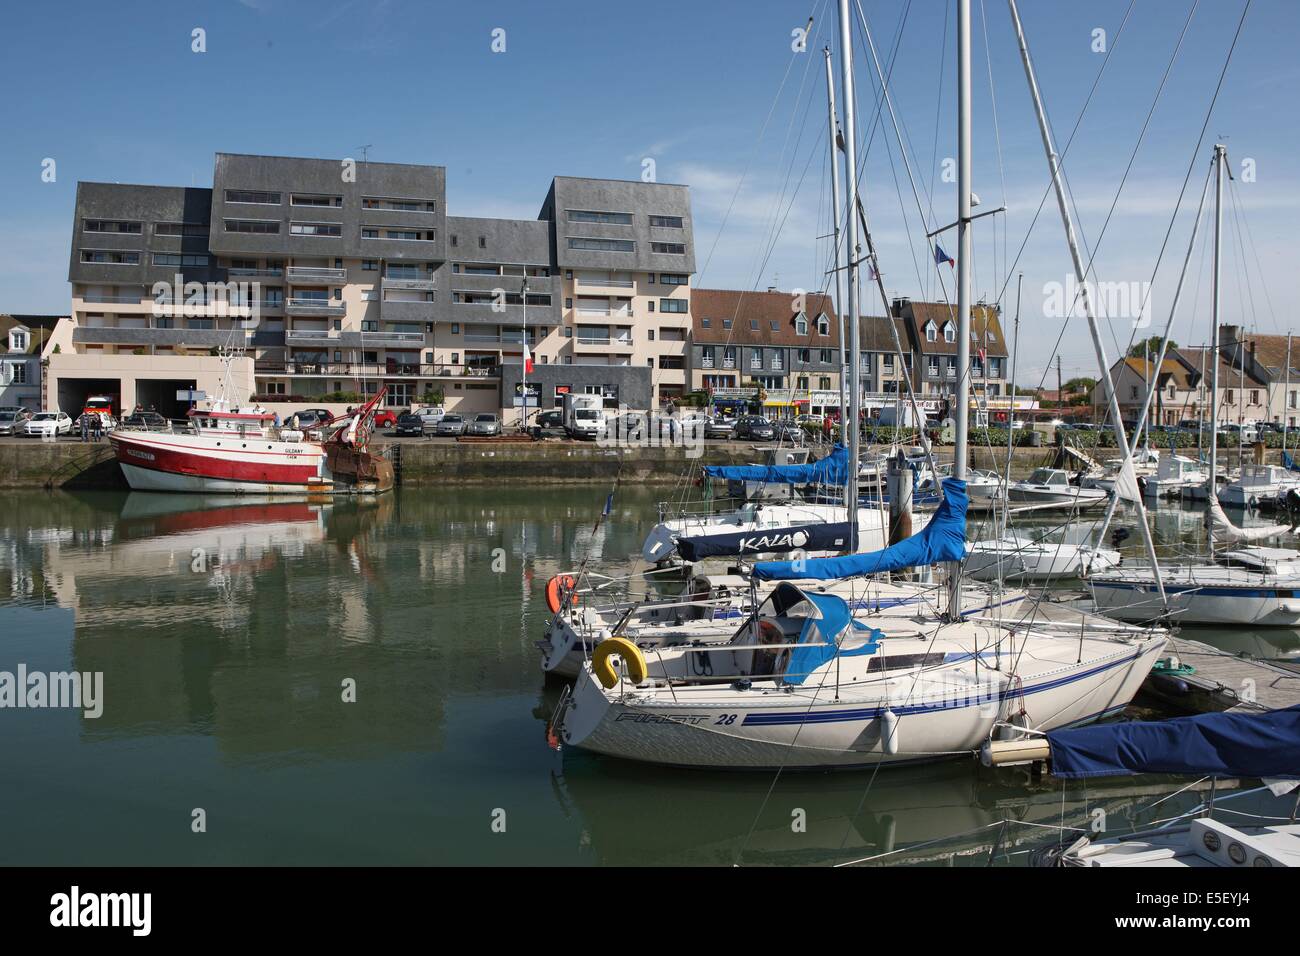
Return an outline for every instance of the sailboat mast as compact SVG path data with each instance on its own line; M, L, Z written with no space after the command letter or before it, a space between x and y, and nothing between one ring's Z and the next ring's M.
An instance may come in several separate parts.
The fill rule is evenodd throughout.
M845 440L844 431L847 415L848 374L847 329L845 314L845 301L841 293L841 272L840 187L838 161L836 105L831 51L828 45L824 50L825 73L828 108L828 143L830 152L831 204L833 248L834 253L832 271L834 308L839 318L840 332L840 365L839 414L841 426L841 441Z
M849 463L846 487L846 503L850 518L850 534L856 551L857 540L858 473L860 452L860 434L859 425L861 394L859 383L858 263L859 251L857 221L854 211L858 199L853 61L853 45L850 17L849 0L839 0L839 32L841 51L841 79L843 99L847 205L845 214L847 282L847 308L849 319L850 386L847 419L841 426L849 429Z
M1077 281L1116 438L1116 446L1125 453L1115 493L1119 493L1125 474L1132 475L1132 454L1126 434L1110 367L1100 333L1088 282L1086 268L1081 256L1060 170L1060 158L1055 149L1019 14L1016 0L1008 0L1019 49L1035 109L1036 116ZM1141 494L1137 494L1134 500L1137 522L1141 530L1148 558L1151 564L1161 604L1167 605L1166 597L1153 540Z
M1282 423L1282 451L1286 453L1287 447L1288 415L1289 407L1292 335L1288 332L1287 339L1286 367L1283 400Z
M1213 502L1217 495L1217 446L1219 345L1221 236L1222 228L1222 178L1227 148L1222 144L1216 144L1214 148L1215 183L1215 225L1213 237L1212 270L1212 308L1210 340L1207 356L1210 367L1211 390L1210 395L1209 476L1207 480L1207 500ZM1212 552L1214 545L1213 523L1209 523L1207 534L1208 549Z
M953 478L960 481L966 481L968 466L968 435L971 320L970 315L970 289L972 245L970 228L971 196L971 37L970 0L959 0L957 15L957 64L958 86L957 226L958 232L957 275L957 377L950 400L955 430ZM948 613L949 619L957 619L961 609L961 582L960 563L954 563L950 572Z

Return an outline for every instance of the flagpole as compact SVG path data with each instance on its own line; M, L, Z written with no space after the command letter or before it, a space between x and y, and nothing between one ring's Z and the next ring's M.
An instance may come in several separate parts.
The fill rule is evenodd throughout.
M527 430L528 387L527 380L530 352L527 341L526 302L527 278L527 264L523 266L524 273L521 290L521 304L523 343L522 387L521 428Z

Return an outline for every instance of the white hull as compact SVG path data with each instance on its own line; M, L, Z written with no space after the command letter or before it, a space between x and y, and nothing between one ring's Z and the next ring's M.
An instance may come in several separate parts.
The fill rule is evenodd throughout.
M1293 627L1300 626L1300 581L1293 581L1291 587L1280 587L1259 582L1245 582L1232 586L1179 584L1166 580L1165 585L1172 620L1181 624L1255 625ZM1122 581L1093 579L1090 583L1098 612L1121 621L1139 623L1161 619L1165 614L1153 578Z
M1020 582L1039 582L1056 579L1081 577L1090 571L1110 570L1120 564L1120 554L1116 551L1073 544L1018 542L1006 540L977 542L969 546L964 568L967 576L982 581L1002 580Z
M770 770L781 768L835 769L934 760L975 752L991 734L995 724L1026 707L1032 729L1047 730L1089 721L1120 710L1132 699L1165 644L1163 635L1132 643L1108 642L1108 653L1075 664L1080 641L1055 637L1050 660L1041 641L1033 648L1038 670L1022 680L983 664L977 680L970 665L901 676L840 687L838 699L833 686L795 688L794 694L704 685L676 687L672 695L604 692L586 667L575 685L573 706L565 715L562 729L564 741L598 753L651 763L700 768ZM884 740L889 720L897 721L888 753Z
M121 463L123 474L132 490L168 492L238 494L308 494L314 490L333 491L333 482L322 482L318 485L264 483L244 481L239 481L163 472Z

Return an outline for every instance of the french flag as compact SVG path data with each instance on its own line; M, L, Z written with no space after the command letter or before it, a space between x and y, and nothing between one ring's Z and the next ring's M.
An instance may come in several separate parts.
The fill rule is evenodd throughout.
M532 373L534 370L534 364L531 351L525 342L523 355L524 361L524 368L525 374Z
M941 264L945 262L955 269L955 260L950 256L936 243L935 246L935 260L936 264Z

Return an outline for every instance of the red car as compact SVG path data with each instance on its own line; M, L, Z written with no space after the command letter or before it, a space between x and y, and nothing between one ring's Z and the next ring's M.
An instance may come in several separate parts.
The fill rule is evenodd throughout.
M376 428L389 427L395 427L398 415L397 411L386 408L376 411L373 420Z

